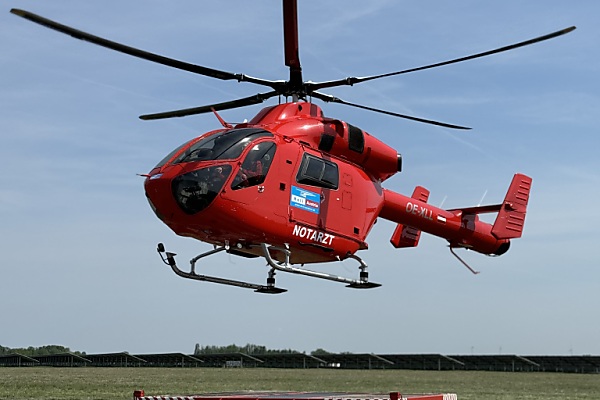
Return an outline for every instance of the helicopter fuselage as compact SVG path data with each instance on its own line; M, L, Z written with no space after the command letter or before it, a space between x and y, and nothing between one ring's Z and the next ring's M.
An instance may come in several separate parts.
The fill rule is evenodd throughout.
M366 237L379 216L400 224L395 235L407 236L405 226L417 231L422 230L447 239L451 246L468 248L487 254L503 254L508 248L508 239L497 237L491 233L493 226L478 220L477 212L458 210L442 210L426 203L426 198L409 197L382 188L381 183L401 169L401 156L392 148L363 131L342 121L325 118L317 105L304 102L293 102L265 108L250 122L209 132L184 144L167 156L149 173L145 183L146 195L156 215L178 235L190 237L218 246L227 246L236 254L250 257L262 255L261 242L291 250L290 263L299 264L342 260L362 249L367 249ZM410 243L396 238L396 247L409 247ZM274 259L282 259L284 255L274 254Z
M368 248L365 239L383 206L383 192L381 180L390 176L399 168L398 153L373 137L364 139L367 134L339 121L324 118L319 107L311 103L297 102L265 108L250 122L206 133L175 150L150 172L145 182L146 195L156 215L178 235L190 237L216 245L228 244L237 254L251 256L260 255L260 242L292 249L291 263L327 262L343 259L359 250ZM351 139L360 143L361 151L346 150L355 153L341 157L322 150L342 147L350 129L361 138ZM375 174L349 160L350 156L373 167Z

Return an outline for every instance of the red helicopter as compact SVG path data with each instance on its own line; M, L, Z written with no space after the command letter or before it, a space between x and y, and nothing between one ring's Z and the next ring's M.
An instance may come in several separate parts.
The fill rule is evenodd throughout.
M268 87L270 91L235 100L198 107L140 116L144 120L177 117L213 112L223 126L191 140L172 151L145 176L145 194L156 216L177 234L212 244L214 249L192 258L190 272L185 272L177 266L174 253L166 252L161 242L156 250L177 275L185 278L253 289L262 293L279 293L287 291L275 285L275 273L280 271L344 283L353 288L371 288L381 286L369 280L367 265L356 253L368 248L366 239L378 217L397 223L389 242L396 248L417 247L422 231L446 239L452 254L473 273L477 273L456 254L455 249L464 248L495 257L508 252L511 240L522 236L532 179L524 174L515 174L504 199L500 204L446 210L427 204L429 191L418 185L410 197L383 188L382 183L402 169L402 157L398 152L363 130L339 119L325 117L321 109L312 99L343 104L393 116L454 129L470 128L354 104L324 93L322 89L354 84L461 62L510 50L561 36L575 29L571 27L553 33L485 52L424 66L384 74L319 82L303 81L299 56L296 0L283 0L283 15L285 64L289 69L289 80L269 80L218 70L173 59L127 46L86 33L23 10L11 9L12 13L49 28L104 47L164 65L217 79L251 83ZM265 285L200 274L196 273L196 263L202 258L224 251L229 254L252 258L263 257L269 269ZM234 126L224 121L217 111L257 104L276 96L285 98L286 102L264 108L251 120ZM353 279L306 269L303 264L339 261L352 258L358 262L359 278ZM483 213L498 213L493 224L481 221L478 216Z

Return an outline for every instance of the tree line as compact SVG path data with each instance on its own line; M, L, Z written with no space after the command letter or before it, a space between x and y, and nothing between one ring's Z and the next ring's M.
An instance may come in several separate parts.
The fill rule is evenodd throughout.
M253 344L247 344L244 346L239 346L232 344L225 346L213 346L215 345L202 346L197 343L194 350L194 355L219 354L223 354L240 353L256 355L275 354L306 354L306 352L302 352L292 349L268 349L266 346ZM320 348L310 352L311 355L316 356L326 354L332 354Z
M49 345L38 347L30 346L26 348L13 348L5 347L0 345L0 355L7 355L17 353L26 356L40 356L57 354L66 353L70 353L80 355L85 355L85 352L73 351L66 347L59 345Z
M270 349L263 345L247 344L244 346L239 346L232 344L225 346L216 346L212 345L202 346L196 343L193 355L214 354L223 354L240 353L257 355L274 354L306 354L306 352L302 352L292 349ZM69 347L58 345L49 345L38 347L30 346L26 348L13 348L5 347L0 345L0 356L7 355L15 353L30 357L35 356L40 356L66 353L70 353L85 356L86 352L71 351ZM310 355L317 356L331 353L323 349L319 348L310 352Z

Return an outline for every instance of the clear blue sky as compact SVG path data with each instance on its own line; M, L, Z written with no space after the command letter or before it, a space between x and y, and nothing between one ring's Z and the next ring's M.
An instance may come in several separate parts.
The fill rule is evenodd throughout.
M162 264L154 249L159 241L178 254L182 263L211 246L173 235L151 212L143 192L143 180L135 173L147 173L161 158L180 143L220 126L212 114L151 123L138 120L137 115L230 100L265 90L254 85L218 81L146 62L58 34L8 13L11 7L22 8L86 31L139 48L210 67L271 79L285 79L280 1L80 1L2 0L0 19L0 250L0 345L14 347L60 344L84 352L192 352L195 345L255 344L308 351L321 348L337 352L480 354L600 354L600 256L596 248L600 242L600 131L600 51L600 4L596 1L396 1L299 1L300 56L305 79L316 81L383 73L446 60L510 44L574 25L577 30L564 37L492 57L328 91L347 101L473 127L469 132L453 131L336 105L322 105L326 115L346 120L385 141L404 155L404 170L384 186L407 195L419 184L431 190L430 203L447 208L500 202L515 171L533 176L533 190L523 239L516 240L507 254L496 259L469 252L462 256L483 273L473 276L451 256L444 240L426 235L416 249L394 250L388 242L394 225L380 220L368 238L370 249L359 253L370 266L371 279L384 285L371 291L355 291L331 282L278 274L278 284L290 292L276 296L180 279ZM208 259L200 267L204 272L264 283L265 262L220 254ZM355 262L321 265L323 271L356 277ZM252 118L261 105L221 113L228 122Z

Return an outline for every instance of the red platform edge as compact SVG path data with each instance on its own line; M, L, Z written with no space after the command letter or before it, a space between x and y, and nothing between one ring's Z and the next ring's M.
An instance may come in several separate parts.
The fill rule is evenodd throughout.
M136 390L133 396L133 400L457 400L457 394L402 394L399 392L392 392L387 395L379 394L328 393L296 392L259 392L237 393L211 393L195 395L168 395L146 396L143 390Z

